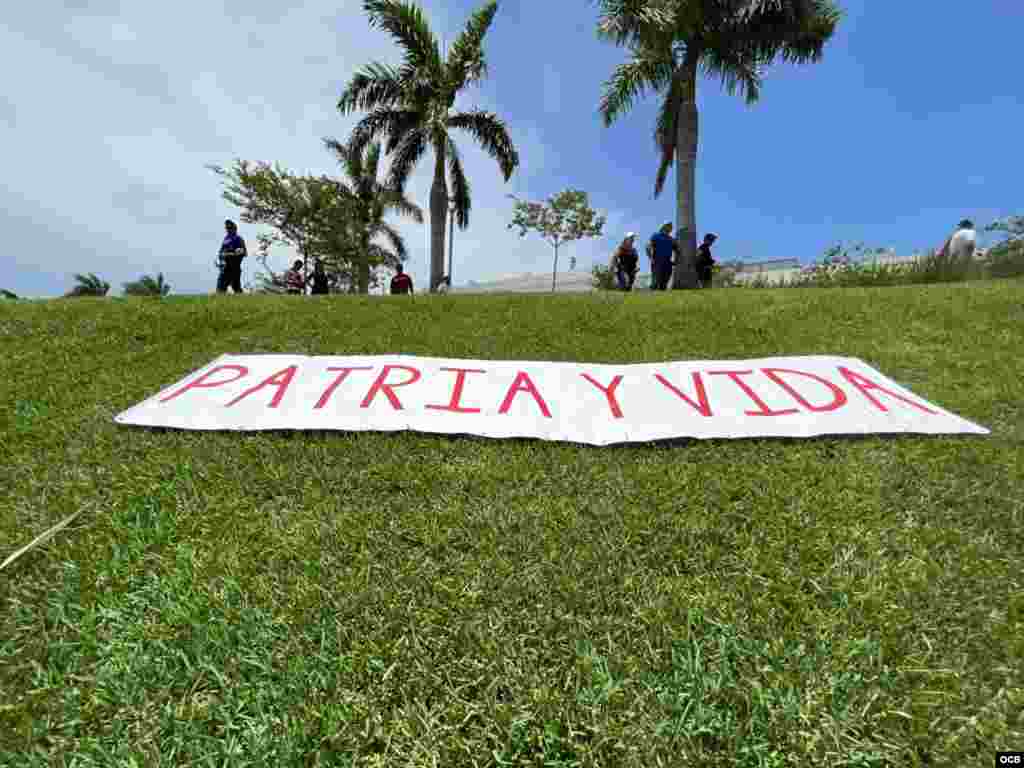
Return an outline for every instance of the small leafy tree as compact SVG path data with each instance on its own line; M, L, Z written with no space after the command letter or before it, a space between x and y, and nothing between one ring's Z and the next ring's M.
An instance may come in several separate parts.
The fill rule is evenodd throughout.
M1024 273L1024 216L1008 216L985 227L984 232L992 232L1002 235L1004 239L999 243L991 247L986 254L986 258L988 273L993 277L1000 278L1013 277Z
M156 278L149 275L144 275L136 281L128 282L123 283L124 294L131 296L145 296L162 297L168 295L171 289L170 285L165 282L162 272L157 274Z
M5 289L0 289L0 297L13 300L17 300L18 296L14 293Z
M1001 234L1009 240L1017 240L1024 239L1024 215L1004 217L988 225L983 231Z
M65 297L83 297L87 296L96 297L100 297L105 296L108 292L110 287L109 283L105 282L93 273L86 274L88 275L78 274L73 275L78 283L72 290L65 294Z
M587 237L599 237L607 218L603 215L598 215L589 205L587 193L581 190L567 189L549 198L544 203L522 200L510 195L514 200L513 219L508 228L517 227L522 238L530 231L535 231L554 248L552 291L555 292L559 248L564 244Z
M292 246L310 268L315 257L337 261L345 261L354 257L351 217L344 190L338 183L327 177L297 176L277 165L236 160L232 168L207 167L223 179L224 187L223 198L241 209L240 217L243 222L267 225L274 231L257 237L261 251L264 255L273 244Z

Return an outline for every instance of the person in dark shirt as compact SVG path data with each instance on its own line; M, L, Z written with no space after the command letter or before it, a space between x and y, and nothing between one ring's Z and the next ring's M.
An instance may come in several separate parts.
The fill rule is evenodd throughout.
M392 278L390 286L390 293L394 295L414 294L413 283L411 277L404 272L403 266L399 264L396 269L396 275Z
M316 259L312 276L312 284L311 295L327 295L329 292L329 280L322 261L320 259Z
M711 248L717 239L717 235L713 233L706 234L703 241L697 250L696 267L699 286L702 288L712 288L712 277L714 264L716 263L711 253Z
M634 245L636 234L630 231L615 252L614 258L615 272L620 289L624 291L631 291L637 274L639 258Z
M673 228L672 222L667 222L660 230L651 237L648 249L652 259L654 278L654 290L666 290L671 279L673 264L673 256L678 253L678 243L671 235Z
M237 226L231 219L224 222L226 233L219 252L218 265L220 270L217 285L217 293L225 293L230 286L235 294L241 293L241 263L247 254L245 242L237 233Z
M296 260L290 269L285 273L286 293L296 295L304 295L305 291L305 283L302 272L303 268L303 264L302 260Z

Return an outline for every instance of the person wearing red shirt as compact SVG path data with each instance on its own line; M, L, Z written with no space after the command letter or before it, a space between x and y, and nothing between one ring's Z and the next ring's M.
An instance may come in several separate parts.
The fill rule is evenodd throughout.
M396 269L396 275L392 278L390 286L390 293L394 295L414 294L413 282L410 276L404 272L403 266L399 264Z

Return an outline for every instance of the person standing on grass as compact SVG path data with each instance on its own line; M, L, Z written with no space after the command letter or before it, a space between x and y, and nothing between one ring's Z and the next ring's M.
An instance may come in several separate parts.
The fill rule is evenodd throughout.
M613 260L613 267L620 290L631 291L637 274L639 257L634 245L637 233L629 232L614 253Z
M712 288L712 282L713 268L716 263L711 253L711 248L717 239L717 235L713 233L708 233L697 250L696 264L699 288Z
M303 261L297 259L285 275L286 293L293 295L303 295L305 291L305 282L302 275L303 265Z
M657 233L650 238L649 251L652 261L652 270L654 277L653 286L654 290L666 290L671 279L673 264L673 256L678 253L678 243L671 235L673 228L672 222L666 222Z
M390 294L397 295L414 294L413 282L410 276L404 272L403 264L398 264L396 271L396 275L392 278L390 286Z
M323 262L319 258L315 260L314 269L312 276L312 282L311 295L327 295L329 292L329 283L328 276L324 268Z
M957 229L944 245L941 251L941 255L958 262L972 259L977 246L977 236L972 222L968 219L963 219Z
M219 274L216 289L218 293L225 293L230 286L235 294L242 293L241 280L241 263L247 254L245 242L237 233L237 226L232 220L228 219L224 223L226 233L219 251L218 260Z

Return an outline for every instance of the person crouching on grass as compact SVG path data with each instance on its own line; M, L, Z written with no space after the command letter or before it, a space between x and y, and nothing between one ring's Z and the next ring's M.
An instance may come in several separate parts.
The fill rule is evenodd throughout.
M713 267L716 262L712 256L711 249L717 239L717 235L713 233L708 233L704 238L702 243L697 250L696 267L699 287L704 288L712 288L712 283Z
M634 245L637 233L629 232L615 251L612 264L620 290L631 291L637 274L639 257Z

